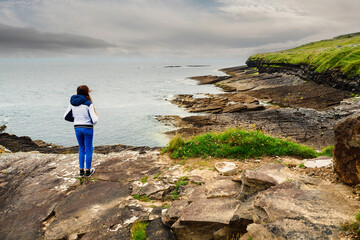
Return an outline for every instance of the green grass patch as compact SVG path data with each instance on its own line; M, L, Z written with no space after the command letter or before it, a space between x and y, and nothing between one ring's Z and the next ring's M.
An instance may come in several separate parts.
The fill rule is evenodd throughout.
M336 68L349 77L360 76L360 33L354 33L340 36L332 39L309 43L296 48L277 52L255 54L248 59L253 60L260 60L264 63L265 67L280 67L284 64L292 64L296 65L301 64L305 64L313 66L316 72L323 72L327 70Z
M354 239L360 239L360 213L359 213L355 215L355 221L351 222L347 222L342 225L340 229L340 230L344 232L346 236L351 236L353 240Z
M147 225L150 223L143 221L139 221L134 223L131 229L131 234L132 240L146 240L146 231Z
M160 172L156 174L153 178L156 179L161 175L161 172Z
M321 156L326 156L333 157L333 155L334 145L327 147L322 150L319 154Z
M134 197L133 198L140 201L146 202L150 202L151 201L146 195L142 195L136 194L132 196Z
M141 178L141 180L140 181L144 184L147 182L148 178L146 175L145 177Z
M319 155L314 149L289 141L272 137L260 131L254 131L238 129L228 129L223 132L215 132L198 135L186 140L179 136L174 137L162 151L164 153L169 151L170 157L177 159L177 158L206 157L210 156L218 158L233 158L237 159L254 158L265 156L294 156L302 158L313 158Z

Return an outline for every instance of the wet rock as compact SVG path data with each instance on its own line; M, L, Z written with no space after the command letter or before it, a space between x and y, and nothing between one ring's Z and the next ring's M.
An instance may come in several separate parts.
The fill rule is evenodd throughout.
M191 79L198 80L200 85L205 84L213 84L220 81L230 78L229 76L215 76L208 75L204 76L196 76L189 78Z
M337 194L326 191L318 190L303 190L301 183L291 181L283 183L259 193L254 200L254 213L253 218L255 223L263 225L266 229L277 237L288 239L337 239L337 232L340 225L344 222L353 218L354 209L349 202L344 201L343 197Z
M350 117L345 120L338 123L334 126L335 138L334 161L334 167L335 171L339 176L342 181L347 184L355 185L360 183L360 174L358 169L360 169L360 163L359 159L360 153L360 117Z
M272 109L261 111L240 112L214 115L196 116L186 119L186 126L184 130L180 129L175 131L170 132L170 134L182 134L185 136L189 136L210 131L222 131L230 127L237 127L254 129L254 126L259 129L263 130L269 134L276 137L281 136L300 143L308 145L317 149L321 149L334 143L334 135L333 126L336 121L335 115L331 112L319 112L313 109L306 109L302 108L296 109L287 108L285 109ZM189 123L193 123L193 127L189 127Z
M6 125L1 125L0 128L0 133L4 131L6 129Z
M220 163L216 163L214 167L218 171L223 175L227 176L228 175L233 175L237 174L239 170L235 163L231 162L218 162Z
M177 95L171 102L181 107L186 108L190 112L194 112L219 113L226 113L246 111L253 111L262 110L266 108L258 102L259 101L252 97L239 93L228 93L226 94L221 94L217 95L209 94L204 98L194 98L193 95Z
M78 153L78 147L76 146L68 147L64 147L50 143L47 143L41 140L33 140L29 137L25 136L19 137L15 135L6 133L0 133L0 145L2 145L6 148L13 152L26 152L37 151L41 153L48 153L65 154ZM139 147L130 146L119 144L115 145L95 146L94 151L96 153L107 154L113 152L120 152L128 150L137 151L140 153L145 153L151 151L159 150L159 148L153 148L145 146Z

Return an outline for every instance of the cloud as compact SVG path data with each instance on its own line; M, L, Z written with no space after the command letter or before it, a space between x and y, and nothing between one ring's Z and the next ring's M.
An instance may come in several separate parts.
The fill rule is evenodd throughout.
M41 32L30 28L16 27L0 24L0 51L3 53L11 53L15 54L18 52L24 52L38 50L52 52L52 51L59 52L75 51L79 50L94 49L104 49L116 46L99 39L64 33L58 34L45 32Z
M11 46L12 50L20 49L36 54L40 51L59 52L76 50L73 54L84 53L84 49L103 50L102 54L120 55L206 57L233 57L260 49L265 50L274 50L291 47L300 44L345 33L358 31L359 13L360 7L356 0L320 0L316 1L308 0L174 0L101 0L13 0L9 1L0 1L0 22L9 26L0 26L0 31L14 31L13 36L14 42L2 40L5 36L0 32L0 48L5 49L4 45Z

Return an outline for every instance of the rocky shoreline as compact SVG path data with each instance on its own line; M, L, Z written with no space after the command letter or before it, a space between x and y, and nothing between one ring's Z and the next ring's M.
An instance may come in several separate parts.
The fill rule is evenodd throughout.
M340 180L358 178L349 170L350 175L337 175L334 171L333 158L302 159L275 156L244 160L203 158L173 160L156 148L119 145L95 147L93 161L96 171L90 179L78 179L78 159L76 147L63 147L0 132L0 239L65 239L69 240L104 239L131 239L132 227L139 222L147 222L146 237L150 240L187 240L234 239L238 240L285 239L352 239L353 233L338 230L346 222L351 222L360 210L360 190L344 184ZM359 113L360 98L350 98L350 92L310 82L288 73L263 73L247 66L222 69L228 76L199 76L194 78L202 84L214 84L225 90L222 94L204 94L204 98L195 98L190 95L178 95L171 102L192 112L204 114L182 118L178 116L158 116L157 120L179 128L167 134L180 134L190 136L208 131L224 130L229 127L239 127L262 130L272 135L291 139L319 149L334 144L334 124ZM344 136L336 142L344 142L354 148L358 147L356 135L360 124L353 124L352 133L345 132L346 126L340 126L338 131ZM336 170L346 173L347 165L336 162ZM350 135L355 137L344 141ZM350 152L347 160L351 161Z
M359 114L360 100L347 91L305 80L297 75L287 72L268 73L259 71L255 68L244 66L222 69L228 76L203 76L193 77L201 84L214 84L228 92L221 94L207 94L202 98L195 98L191 95L178 95L170 101L192 113L211 113L209 114L180 118L176 116L161 116L157 118L166 124L176 126L177 130L168 132L169 135L181 134L185 136L190 136L209 131L220 131L230 127L238 127L254 129L260 129L274 136L286 138L319 149L334 144L333 125L337 122L347 117Z

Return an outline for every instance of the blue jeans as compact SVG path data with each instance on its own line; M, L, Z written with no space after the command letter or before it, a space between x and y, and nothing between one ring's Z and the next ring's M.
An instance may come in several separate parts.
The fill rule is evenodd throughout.
M86 156L86 169L91 169L92 158L93 148L93 134L94 130L89 128L75 128L75 133L79 146L79 161L80 169L84 169L84 168L85 154Z

